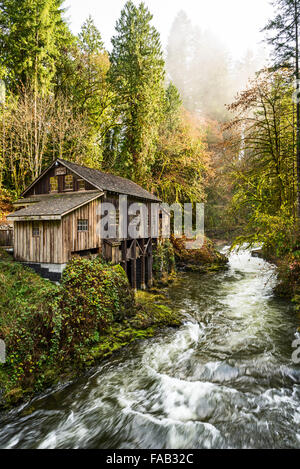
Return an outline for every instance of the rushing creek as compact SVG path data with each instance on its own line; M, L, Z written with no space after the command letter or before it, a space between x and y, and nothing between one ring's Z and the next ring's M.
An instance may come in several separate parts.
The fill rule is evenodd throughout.
M230 256L230 267L228 271L213 275L185 274L181 283L167 290L171 304L185 313L186 323L178 330L166 330L154 338L132 345L104 363L88 375L30 403L30 413L23 407L0 417L0 448L177 448L300 448L300 366L292 362L292 343L299 335L296 330L300 323L289 303L274 298L273 293L276 277L273 267L261 259L251 257L250 252L242 251Z

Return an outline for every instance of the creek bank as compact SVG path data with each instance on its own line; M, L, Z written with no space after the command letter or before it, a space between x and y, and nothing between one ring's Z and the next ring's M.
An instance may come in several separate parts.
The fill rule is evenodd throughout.
M217 250L214 243L209 238L205 237L202 247L199 249L187 249L185 244L189 242L185 237L181 238L172 238L172 242L176 265L179 269L189 272L212 273L227 269L228 267L228 258Z
M200 274L214 273L228 269L228 258L224 255L220 253L216 247L216 244L206 237L205 237L203 245L200 249L186 249L186 244L190 241L185 237L178 239L171 236L171 239L158 244L153 251L153 257L154 287L151 291L159 291L159 289L174 283L178 278L178 272L196 272ZM220 245L225 244L221 241Z
M284 298L291 299L295 306L297 313L300 314L300 250L295 252L291 253L284 256L280 259L276 258L271 261L277 266L278 276L278 283L274 291L277 296Z
M0 338L5 341L7 350L6 363L0 365L0 409L8 408L60 383L74 380L88 369L132 342L154 336L161 329L167 327L179 327L182 323L182 316L168 305L165 297L144 292L134 293L130 287L125 273L121 267L104 264L99 258L95 259L74 258L69 263L64 273L61 285L57 285L40 277L30 269L12 261L10 256L2 250L0 256L1 269L0 276L2 287L0 295Z
M285 299L290 300L294 303L296 312L300 314L300 250L298 249L291 250L291 252L279 255L274 253L273 249L261 247L263 248L252 250L252 256L261 258L277 267L277 274L278 282L274 289L275 296Z
M76 380L79 376L108 357L135 341L152 337L162 329L168 327L179 328L183 321L182 315L168 304L168 297L163 292L163 288L181 279L176 270L182 270L203 273L213 273L227 268L227 258L218 252L211 241L206 238L202 249L185 250L185 240L172 239L158 245L154 251L154 288L149 292L134 293L130 286L125 272L119 265L113 266L105 263L100 259L73 258L65 270L61 284L57 285L40 277L30 269L16 262L4 251L0 251L0 280L3 286L0 296L0 339L4 339L7 349L6 364L0 364L0 409L8 408L30 398L38 393L64 382Z

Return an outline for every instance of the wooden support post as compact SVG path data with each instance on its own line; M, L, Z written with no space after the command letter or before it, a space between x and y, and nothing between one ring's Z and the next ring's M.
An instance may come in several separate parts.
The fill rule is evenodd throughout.
M141 288L142 290L146 290L145 273L145 263L146 259L145 254L145 242L143 238L141 241L142 250L141 265Z
M132 244L132 249L133 253L132 260L132 270L131 268L132 288L135 290L137 290L137 275L136 277L137 271L136 252L137 243L135 239Z
M151 288L153 284L153 254L152 243L152 239L149 240L148 251L148 287Z
M124 269L127 275L127 240L123 240L125 241L122 241L122 260L124 264Z

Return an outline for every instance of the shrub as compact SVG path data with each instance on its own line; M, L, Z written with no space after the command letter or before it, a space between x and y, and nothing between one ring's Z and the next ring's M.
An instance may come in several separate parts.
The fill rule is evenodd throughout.
M103 264L99 258L92 260L74 257L66 267L61 285L57 286L50 282L41 278L30 269L10 261L1 261L0 279L2 286L0 297L0 338L5 341L7 350L7 363L0 367L0 371L4 371L9 378L10 384L16 387L21 383L26 387L43 385L43 372L48 366L80 360L82 347L93 344L113 321L122 321L126 315L135 314L135 299L124 271L121 267Z
M201 249L193 249L187 250L185 246L186 241L188 241L186 237L178 238L171 238L174 249L176 261L179 267L184 267L188 265L208 265L217 264L224 265L228 262L227 258L216 250L212 241L205 237L203 245Z
M79 257L71 259L64 272L61 285L60 293L52 310L51 319L48 326L53 332L52 345L61 352L73 353L79 344L86 344L93 343L98 336L104 332L108 325L115 321L122 321L129 311L134 311L135 302L133 293L124 270L119 266L111 266L102 262L100 258L88 259Z
M165 240L164 242L158 244L153 250L153 273L155 279L159 280L171 273L175 271L175 256L173 247L169 240Z
M278 269L278 277L279 281L275 291L278 295L288 297L293 299L296 304L296 308L300 311L300 251L294 251L294 252L277 261Z

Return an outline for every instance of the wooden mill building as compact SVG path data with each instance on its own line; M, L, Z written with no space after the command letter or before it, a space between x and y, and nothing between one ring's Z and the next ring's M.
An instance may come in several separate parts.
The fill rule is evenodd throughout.
M7 218L14 223L14 256L15 260L29 265L44 276L54 280L59 280L67 262L76 254L81 256L93 254L100 254L108 261L121 264L127 274L133 288L144 288L152 284L152 273L153 257L152 253L153 241L151 237L151 214L148 218L149 227L148 238L131 239L130 237L120 238L117 234L115 239L102 239L97 229L97 225L101 216L98 206L104 202L111 202L115 207L118 214L119 195L127 196L127 205L141 201L147 206L150 214L152 202L159 202L158 198L130 180L72 163L61 159L56 159L24 192L21 199L16 202L18 209Z

